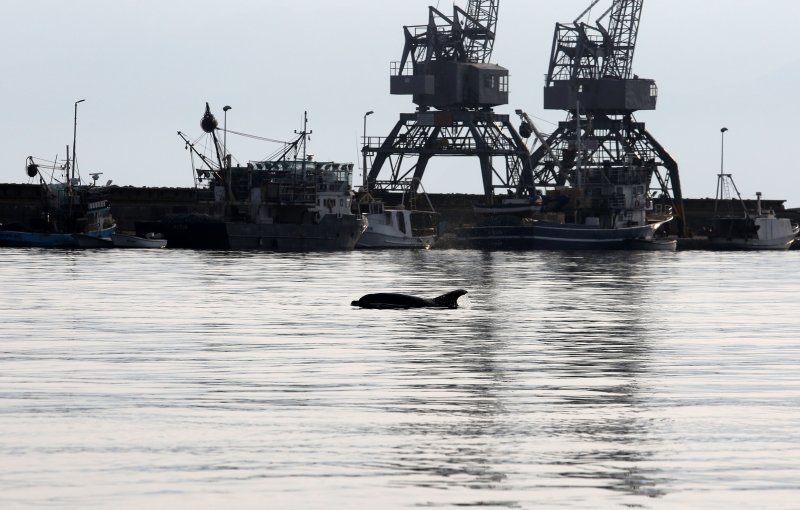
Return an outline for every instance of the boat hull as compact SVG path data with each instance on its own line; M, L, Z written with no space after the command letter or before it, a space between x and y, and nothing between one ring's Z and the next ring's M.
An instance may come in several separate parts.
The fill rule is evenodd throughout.
M104 229L105 230L84 234L62 233L45 233L18 231L0 230L0 247L54 248L101 248L110 246L110 235L114 232L114 228Z
M303 252L352 250L366 227L365 220L356 216L338 216L326 215L317 223L260 224L256 223L209 221L205 219L196 219L175 220L160 222L142 222L136 224L137 235L143 237L148 232L159 232L168 240L168 249L237 250L294 251Z
M78 239L72 234L50 233L41 233L18 231L0 231L0 246L5 247L21 247L44 248L78 248Z
M319 223L297 224L262 224L229 222L225 224L228 248L232 250L295 251L300 252L353 250L366 228L366 223L362 218L355 216L346 216L338 217L329 215L322 217Z
M710 238L711 249L725 251L758 251L762 250L771 251L778 251L789 250L795 241L795 236L782 238L765 240L740 238Z
M435 236L421 237L417 237L395 236L393 235L367 231L361 237L356 246L359 249L427 249L431 247L435 241Z
M114 234L112 237L113 246L120 248L158 249L165 248L168 240L164 239L149 238L122 234Z
M574 225L540 221L516 226L486 226L465 228L457 231L457 243L463 246L480 249L531 250L637 250L638 241L652 240L654 232L664 223L659 223L643 226L610 229L587 225Z
M630 250L641 251L668 251L672 252L677 251L678 243L677 239L643 239L645 240L636 239L630 241Z

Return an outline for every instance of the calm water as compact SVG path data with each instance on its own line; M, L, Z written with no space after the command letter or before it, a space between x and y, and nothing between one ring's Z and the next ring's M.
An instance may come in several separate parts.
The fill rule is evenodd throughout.
M235 509L577 508L800 508L800 252L770 254L676 253L489 253L474 251L387 252L297 255L127 251L63 252L0 250L0 508ZM350 308L349 302L365 293L392 290L432 296L460 287L470 291L466 309L441 311L370 311Z

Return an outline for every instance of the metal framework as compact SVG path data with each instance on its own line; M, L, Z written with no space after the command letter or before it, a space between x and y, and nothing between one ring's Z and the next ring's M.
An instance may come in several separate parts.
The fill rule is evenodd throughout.
M514 128L508 115L502 115L491 112L436 112L403 114L387 138L369 137L364 148L374 154L367 185L370 190L384 190L417 189L429 162L435 156L461 156L478 157L485 193L490 196L495 188L513 188L519 185L522 173L530 170L530 155L522 138ZM389 179L377 180L379 171L388 164L390 171ZM504 163L504 168L497 168L494 163L499 160Z
M447 16L434 7L429 7L429 19L427 25L409 26L404 27L406 43L397 73L407 75L415 73L415 64L427 64L435 60L468 63L489 63L493 50L499 0L470 0L467 11L454 5L452 16Z
M547 83L550 87L555 81L570 80L610 78L626 80L631 78L633 58L636 46L643 4L643 0L618 0L592 25L581 21L594 6L602 0L594 0L591 6L584 11L572 24L557 23L547 79ZM601 23L608 17L608 28Z
M447 16L433 7L429 7L428 25L404 27L405 45L401 60L392 66L391 89L392 94L413 95L413 100L418 106L417 113L401 114L398 122L387 137L365 137L363 154L372 158L366 182L368 191L376 189L417 189L431 158L435 156L470 156L479 158L485 195L491 196L496 188L511 188L519 185L521 174L530 171L530 153L507 115L496 115L491 108L508 103L508 70L490 63L496 34L499 0L470 0L466 10L454 5L452 16ZM391 168L388 179L379 180L380 173L387 164ZM503 161L505 168L495 168L494 161Z
M657 89L654 81L632 76L632 64L641 17L643 0L614 0L612 5L592 26L579 21L601 0L597 0L571 25L557 23L545 89L545 108L567 110L568 117L531 155L532 174L522 174L524 187L535 186L541 188L568 185L587 189L587 203L592 201L591 192L600 188L612 189L615 184L641 184L645 191L654 194L658 202L672 207L679 220L679 233L684 234L682 191L677 163L641 122L635 121L634 112L641 109L655 109ZM608 28L600 23L608 16ZM609 196L601 199L607 204Z

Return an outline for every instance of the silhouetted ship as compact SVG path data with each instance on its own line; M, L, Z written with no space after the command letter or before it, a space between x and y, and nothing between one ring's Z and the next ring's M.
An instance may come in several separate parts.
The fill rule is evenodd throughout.
M80 177L76 175L76 162L75 139L77 135L77 107L83 100L75 102L75 127L72 151L72 161L70 161L70 149L67 145L66 162L61 166L53 160L49 182L44 177L37 158L29 156L26 162L26 173L31 179L38 178L41 191L42 203L38 213L19 223L0 225L0 246L7 247L64 248L98 248L114 246L110 238L116 231L116 222L112 216L110 206L105 194L105 189L94 185L102 173L91 174L94 180L92 185L82 184ZM55 175L63 170L63 179Z
M217 136L217 123L208 105L200 126L212 137L215 150L216 162L200 153L186 136L179 133L193 152L203 163L203 168L194 168L198 179L209 181L201 205L206 207L206 213L168 217L158 222L140 222L136 224L137 234L160 232L169 240L168 248L291 251L319 251L352 250L366 228L366 220L360 215L352 214L352 163L315 162L306 153L307 127L275 157L267 161L250 162L244 166L231 166L231 158L220 145Z

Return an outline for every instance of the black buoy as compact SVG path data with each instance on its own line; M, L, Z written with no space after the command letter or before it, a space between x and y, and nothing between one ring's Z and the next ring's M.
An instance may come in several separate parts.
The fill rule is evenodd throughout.
M31 178L33 178L37 176L39 172L39 166L34 163L30 163L26 168L27 175Z
M206 111L201 121L201 127L205 133L212 133L216 130L218 126L218 122L214 116L210 111L209 103L206 103Z
M528 138L533 134L533 130L531 125L526 121L521 123L519 130L519 134L524 138Z

